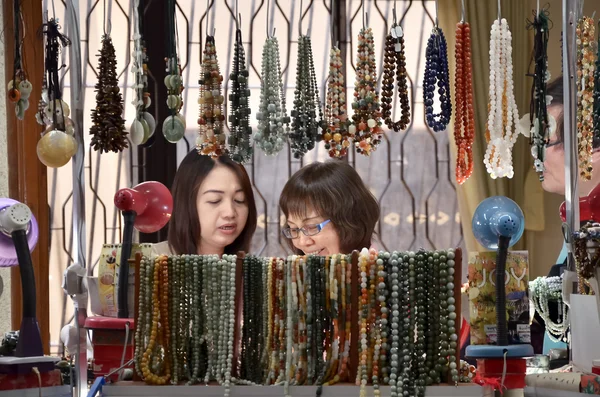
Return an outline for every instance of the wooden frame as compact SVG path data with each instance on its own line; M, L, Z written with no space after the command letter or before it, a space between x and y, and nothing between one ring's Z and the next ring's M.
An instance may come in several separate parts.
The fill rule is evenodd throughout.
M42 23L42 1L27 1L21 3L25 41L22 47L22 54L28 67L28 78L33 87L30 98L30 107L25 113L25 119L21 121L16 118L13 105L7 101L7 144L9 176L9 196L28 205L37 219L40 231L37 245L32 254L32 259L36 283L37 307L37 317L45 354L50 353L49 307L49 235L50 231L46 168L37 158L37 145L42 127L38 125L35 116L37 102L41 95L44 59L43 38L39 31ZM5 50L5 88L13 76L14 50L14 32L13 1L3 1L3 17L4 29L3 33ZM13 267L11 274L11 316L13 329L19 329L22 315L22 295L19 268Z

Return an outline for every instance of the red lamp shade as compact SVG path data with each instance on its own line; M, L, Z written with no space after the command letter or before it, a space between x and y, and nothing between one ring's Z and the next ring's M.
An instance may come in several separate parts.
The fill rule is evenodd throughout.
M173 199L169 189L159 182L153 181L148 181L140 184L132 188L125 188L121 189L115 194L114 199L115 206L120 210L126 212L131 211L136 213L134 227L139 231L145 233L153 233L163 228L169 221L172 213L173 205Z
M579 205L580 215L579 217L581 221L591 221L600 222L600 185L597 185L590 193L587 197L581 197ZM566 220L566 204L567 203L563 202L560 207L560 216L563 222L567 221Z

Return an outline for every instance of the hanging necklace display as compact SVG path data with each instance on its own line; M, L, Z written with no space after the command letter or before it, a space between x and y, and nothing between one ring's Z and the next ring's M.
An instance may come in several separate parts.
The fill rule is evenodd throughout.
M472 77L471 44L470 27L469 23L464 20L464 8L463 6L463 19L457 24L456 33L455 62L456 62L455 77L455 108L454 133L455 143L457 147L457 154L455 174L457 183L462 185L471 175L474 167L472 146L474 141L475 129Z
M199 126L199 134L196 144L197 149L200 154L210 156L214 158L223 155L226 150L225 144L226 138L224 131L224 123L223 104L224 100L221 85L224 77L220 74L215 44L214 36L207 36L203 53L202 69L199 81L200 86L199 103L200 114L198 122Z
M327 93L325 105L323 139L325 143L325 149L328 150L330 157L341 158L347 155L347 152L353 138L348 129L348 121L344 78L341 67L342 67L341 51L337 46L333 46L330 51L329 64L329 76L327 86Z
M426 61L423 86L423 98L425 106L425 116L427 125L436 132L444 131L451 120L452 107L450 96L447 45L443 32L438 25L438 3L436 0L436 19L434 27L428 41L426 51ZM440 106L440 113L434 115L434 103L436 84Z
M568 308L566 304L562 299L562 290L563 276L555 276L553 277L539 277L529 283L530 298L536 311L537 311L544 321L547 333L551 340L558 342L566 339L569 322L568 317ZM550 317L549 302L556 302L559 310L559 317L556 323Z
M117 64L115 51L110 34L110 22L108 22L109 26L109 31L105 31L102 37L102 46L99 54L98 81L95 87L96 97L96 106L92 110L92 126L90 129L91 140L90 145L95 151L106 152L120 152L129 146L127 138L128 133L125 128L125 121L123 118L123 105L122 96L118 84L118 78L116 68Z
M228 140L230 157L235 161L239 163L247 163L252 159L253 151L251 144L252 129L249 123L249 119L251 111L249 105L250 95L250 91L248 87L248 81L249 73L246 67L245 53L243 45L241 28L239 26L241 22L238 22L238 27L236 30L236 35L234 51L233 70L230 76L231 84L231 91L229 95L229 114L230 134ZM238 19L241 21L241 15Z
M131 70L134 76L134 98L132 102L136 109L135 118L130 129L130 139L135 145L150 144L149 139L153 136L156 126L156 122L154 118L147 110L151 104L151 98L148 89L148 83L147 68L148 58L146 49L142 35L142 29L144 4L145 0L134 0L133 9L134 44L133 63Z
M24 25L21 7L19 0L14 0L13 10L14 20L13 18L14 34L14 59L12 80L8 84L7 88L8 98L10 102L14 103L15 107L15 113L18 120L23 120L25 112L29 107L29 100L32 90L31 82L27 78L22 51L22 46L24 38L21 34L19 28Z
M298 40L298 53L296 81L296 87L294 97L294 106L292 112L292 126L290 136L292 153L295 158L300 158L315 147L315 144L320 137L319 129L322 123L323 117L319 96L319 88L317 84L313 58L311 40L309 36L302 35L300 23L300 36Z
M530 103L530 138L531 152L534 159L534 167L539 176L540 181L544 181L544 164L546 153L546 149L550 136L550 124L547 106L549 105L546 94L546 85L550 78L548 70L547 49L549 37L549 21L547 11L542 10L537 12L532 23L530 25L534 31L534 46L532 62L534 66L532 93Z
M408 95L404 35L402 27L396 23L396 10L394 7L393 12L395 18L389 33L386 38L386 42L383 75L383 82L381 91L382 101L382 116L388 128L397 132L406 129L410 122L410 104ZM401 117L399 121L393 121L392 116L394 85L394 74L396 81L396 89L400 101L401 111Z
M168 33L167 41L166 74L164 79L164 83L167 89L167 105L170 115L163 121L162 128L163 135L168 142L175 143L182 139L185 133L186 127L186 120L180 112L183 106L182 92L184 90L181 65L177 52L177 46L178 42L177 37L176 4L176 0L168 0L165 2Z
M594 107L593 126L594 124L593 142L600 142L600 36L598 39L596 50L597 49L596 63L595 65L596 67L594 76L594 93L593 97L594 101ZM598 29L600 32L600 22L599 20Z
M592 18L583 16L578 22L576 31L577 35L577 87L578 91L577 112L578 138L579 168L580 176L585 180L590 180L592 175L592 167L593 133L594 129L593 120L593 111L594 107L593 100L596 56L594 39L595 35L595 25Z
M363 19L363 28L359 31L356 68L356 79L354 95L354 101L352 105L354 112L352 118L354 123L349 128L350 134L354 136L355 146L358 153L369 156L372 151L374 151L381 141L382 137L380 104L376 87L377 82L377 78L375 54L373 35L371 28L365 28L365 24Z
M488 144L484 158L487 171L493 179L505 177L511 178L514 174L512 162L512 148L518 137L518 132L513 129L518 123L519 117L514 95L513 69L512 62L512 36L505 18L494 20L491 31L489 58L490 66L490 74L489 97L486 139Z
M59 55L61 48L70 44L70 40L59 32L59 26L56 19L52 18L43 25L43 33L45 37L45 64L44 83L42 89L42 95L38 107L39 111L36 117L37 122L47 128L37 145L37 154L40 161L48 167L58 168L66 164L75 155L78 146L74 135L73 122L69 119L70 109L67 103L62 100L62 94L60 86L59 68Z

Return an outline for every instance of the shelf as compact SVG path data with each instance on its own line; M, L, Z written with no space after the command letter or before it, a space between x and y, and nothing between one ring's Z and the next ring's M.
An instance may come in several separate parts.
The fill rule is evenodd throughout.
M38 396L47 397L72 397L72 392L70 386L66 385L65 386L45 387L41 389L41 395L40 392L40 388L21 389L15 390L4 391L0 391L0 397L40 397Z
M524 388L524 396L527 397L574 397L591 396L593 395L582 393L571 392L560 390L554 390L545 388L529 387Z
M202 385L188 386L148 386L137 383L126 384L122 382L114 385L104 385L102 392L102 397L158 397L167 396L174 397L183 396L222 397L225 389L221 386L206 386ZM457 386L431 386L426 389L426 397L482 397L482 387L475 385L461 385ZM234 397L283 397L283 386L232 386L230 396ZM359 387L351 385L334 385L323 388L322 397L359 397ZM290 386L290 394L294 397L315 397L317 386ZM381 387L381 397L390 396L390 387ZM372 396L373 392L372 387L367 387L367 395Z

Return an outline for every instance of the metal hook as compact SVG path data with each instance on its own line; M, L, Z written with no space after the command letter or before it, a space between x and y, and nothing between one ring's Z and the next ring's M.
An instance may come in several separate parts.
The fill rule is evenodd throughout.
M397 9L396 0L394 0L394 6L392 10L393 20L393 25L397 25L397 15L396 11Z
M462 10L461 19L462 17L461 22L464 23L466 19L465 1L466 0L461 0L462 7L461 12Z
M304 1L300 0L300 7L299 20L298 27L299 35L301 38L302 34L302 20L303 6L303 2Z
M239 17L239 21L237 16L236 18L236 30L238 30L240 29L241 21L241 15L239 12L239 7L238 0L235 0L235 12Z
M439 25L439 17L438 19L439 11L439 7L438 0L435 0L435 3L436 15L435 23L436 29Z
M236 19L236 23L237 27L236 30L241 30L242 28L242 20L241 13L238 14L238 19Z
M498 20L500 21L502 16L501 9L501 0L499 0L497 1L498 5Z
M334 7L333 9L334 4L333 0L330 0L330 10L331 14L330 21L330 32L331 38L330 36L331 42L331 46L335 45L334 44L335 38L334 25L335 27L334 20Z
M268 39L269 37L269 16L270 4L270 0L267 0L266 18L266 35Z
M207 0L206 3L206 22L205 33L208 38L209 35L209 27L208 29L209 21L210 2L210 0Z
M362 20L363 30L366 29L365 16L366 13L365 8L365 4L364 0L361 0L362 14Z
M539 16L540 10L540 0L537 0L537 8L536 17Z

